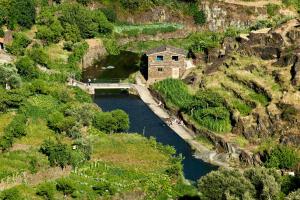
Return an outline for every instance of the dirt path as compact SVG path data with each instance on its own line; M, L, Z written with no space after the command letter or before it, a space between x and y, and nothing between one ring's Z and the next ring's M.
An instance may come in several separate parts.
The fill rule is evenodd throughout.
M69 166L63 170L59 167L56 167L50 168L44 171L37 172L36 174L32 174L24 173L21 175L13 178L7 181L4 181L0 182L0 191L12 188L23 183L25 183L32 186L37 185L45 181L47 181L56 180L56 179L70 175L72 168Z
M247 6L252 7L263 7L270 3L273 4L281 5L282 4L280 0L268 0L254 1L250 1L234 0L225 0L224 2L232 4Z

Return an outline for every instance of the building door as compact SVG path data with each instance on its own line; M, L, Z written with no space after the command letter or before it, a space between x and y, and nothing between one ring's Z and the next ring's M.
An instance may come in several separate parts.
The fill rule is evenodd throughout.
M177 79L179 78L180 74L180 68L172 68L172 78Z

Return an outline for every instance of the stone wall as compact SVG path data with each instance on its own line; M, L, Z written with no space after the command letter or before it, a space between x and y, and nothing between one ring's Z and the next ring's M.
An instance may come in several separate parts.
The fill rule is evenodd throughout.
M185 71L185 56L170 52L166 51L165 52L161 52L149 55L148 58L148 83L152 83L156 81L165 79L166 78L172 78L173 69L175 68L179 68L179 77L181 77ZM156 61L156 57L160 55L163 56L165 60L161 61ZM178 56L178 61L174 61L172 60L172 56Z
M230 26L239 27L245 27L253 24L256 20L260 19L267 18L267 13L266 8L262 7L258 7L246 6L229 3L218 1L202 1L200 6L204 11L207 17L207 24L209 30L214 31L219 30L223 30Z

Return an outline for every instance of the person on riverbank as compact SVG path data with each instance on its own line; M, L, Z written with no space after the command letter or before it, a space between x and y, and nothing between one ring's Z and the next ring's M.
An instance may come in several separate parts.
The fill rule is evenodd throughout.
M90 87L91 83L91 79L88 79L88 84Z

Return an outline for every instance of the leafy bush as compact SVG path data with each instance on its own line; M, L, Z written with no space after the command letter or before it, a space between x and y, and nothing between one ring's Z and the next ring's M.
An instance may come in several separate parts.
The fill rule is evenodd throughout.
M17 0L13 0L11 1L10 2L10 6L8 18L8 24L11 29L14 29L17 23L18 24L26 28L31 28L31 26L33 26L35 22L36 13L35 6L35 2L32 0L23 0L21 1Z
M59 191L63 192L64 195L70 195L76 191L76 185L71 179L67 178L62 178L57 181L56 189Z
M31 42L31 41L25 34L21 33L15 33L14 32L13 37L14 38L12 44L6 46L7 51L12 54L15 55L19 56L20 55L24 55L25 49Z
M70 164L71 160L71 149L65 144L60 143L56 143L50 140L46 140L41 146L39 151L49 157L48 158L48 159L51 166L59 166L62 168L63 168L69 164Z
M195 12L193 16L195 23L200 25L204 25L206 22L206 16L204 11L202 10L198 10L200 11Z
M267 11L268 15L272 17L273 16L278 13L279 9L280 9L279 5L270 3L268 4L267 5Z
M5 191L1 192L0 197L0 199L7 200L22 200L24 199L19 191L20 190L15 189L17 188L11 188L13 189L3 190Z
M105 39L104 41L104 45L107 52L111 55L116 55L120 54L120 50L118 45L115 39Z
M218 47L222 39L222 35L218 33L212 32L200 32L202 33L197 33L192 35L190 38L190 39L192 42L192 44L190 48L195 52L201 52L207 49Z
M39 26L38 28L38 32L36 33L36 37L39 39L43 40L44 43L48 44L52 43L56 43L60 41L62 37L62 34L64 30L59 20L54 20L50 26Z
M5 33L3 29L1 27L0 30L0 37L4 37L5 35Z
M16 88L21 86L21 79L17 71L16 67L12 64L0 64L0 87L1 85L4 89L7 85L13 88Z
M75 43L73 49L74 47L73 53L69 56L68 61L70 63L78 63L82 59L89 47L87 43L86 42L82 42L80 43Z
M42 197L46 200L54 200L54 196L55 190L56 189L54 184L50 182L45 182L47 183L44 183L38 186L37 191L36 189L36 193L37 195Z
M265 166L269 168L289 169L290 169L296 166L300 160L296 151L289 147L280 145L275 148L271 150L270 154L269 154L265 163Z
M109 195L107 196L113 195L117 192L115 188L108 182L101 182L91 188L99 195L101 196L105 196Z
M129 129L129 118L127 114L124 111L120 110L114 110L116 111L108 112L100 112L95 114L93 121L93 125L98 129L103 132L108 133L120 132L125 131Z
M117 21L117 16L115 10L108 8L101 8L101 10L104 14L108 20L108 21L113 22L113 23Z
M29 52L28 54L33 61L37 64L47 67L49 67L49 65L50 59L48 55L43 48L39 47L37 48L32 48Z
M252 199L255 194L255 189L251 182L244 177L241 173L237 171L223 170L219 170L210 173L199 180L198 184L198 188L200 192L200 198L203 199Z
M38 77L39 73L35 65L34 61L29 58L28 56L24 56L17 60L16 65L17 70L18 68L18 73L22 76L27 79L31 79L36 78Z

